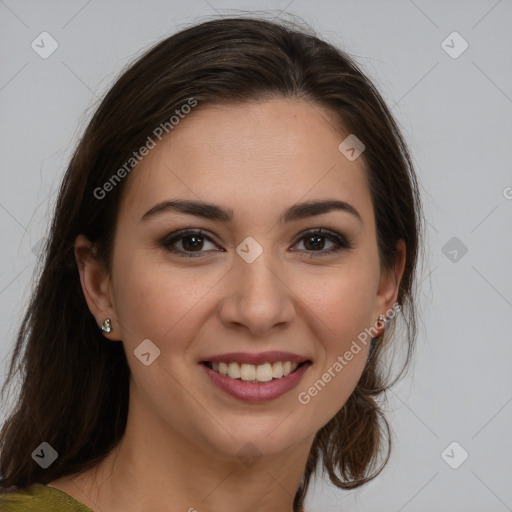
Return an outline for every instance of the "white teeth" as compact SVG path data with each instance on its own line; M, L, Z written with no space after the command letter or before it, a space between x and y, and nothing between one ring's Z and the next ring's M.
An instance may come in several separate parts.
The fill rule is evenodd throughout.
M245 381L249 381L257 379L256 378L256 371L257 371L255 366L250 364L242 364L240 367L240 378Z
M232 378L240 378L241 376L240 366L236 363L230 363L228 366L228 376Z
M273 377L272 365L269 363L265 363L265 364L257 366L256 373L256 380L264 382L271 381Z
M229 363L221 362L217 363L213 362L211 364L213 370L234 379L240 379L244 381L251 381L268 382L274 379L286 376L293 372L298 366L297 362L286 361L284 362L277 362L272 364L267 362L261 365L255 365L243 363L241 364L234 362Z
M284 375L283 364L282 362L277 362L272 365L272 377L275 378L280 378Z

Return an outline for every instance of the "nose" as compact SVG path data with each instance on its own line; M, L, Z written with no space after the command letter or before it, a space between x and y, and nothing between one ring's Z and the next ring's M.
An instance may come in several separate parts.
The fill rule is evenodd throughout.
M229 273L224 285L225 292L219 310L220 321L227 328L245 330L258 337L267 336L275 330L289 325L296 313L294 302L294 294L286 280L285 273L281 265L267 257L265 251L254 261L249 263L239 256L235 258L233 269Z

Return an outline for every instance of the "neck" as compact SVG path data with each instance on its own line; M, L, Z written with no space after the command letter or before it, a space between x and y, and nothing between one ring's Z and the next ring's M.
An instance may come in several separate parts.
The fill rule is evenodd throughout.
M233 455L218 452L201 438L196 442L172 429L162 419L149 414L140 401L131 401L125 434L117 447L82 480L76 480L77 484L99 511L126 512L149 510L196 512L293 512L293 501L300 484L314 436L310 436L283 452L263 454L253 445L248 444Z

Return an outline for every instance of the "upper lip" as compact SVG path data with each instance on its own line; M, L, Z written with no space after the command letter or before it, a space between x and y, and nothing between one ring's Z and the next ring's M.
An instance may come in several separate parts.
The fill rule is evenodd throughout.
M266 363L284 362L288 361L300 363L311 360L310 359L301 355L293 353L281 351L269 351L265 352L256 353L242 352L235 352L209 356L201 360L202 363L211 362L221 362L228 363L235 362L240 364L244 363L248 364L259 365Z

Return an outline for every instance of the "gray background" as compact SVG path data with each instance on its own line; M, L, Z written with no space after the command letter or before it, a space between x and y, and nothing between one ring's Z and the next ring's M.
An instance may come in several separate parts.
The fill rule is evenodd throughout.
M243 11L270 10L273 16L285 11L304 18L319 34L352 54L378 87L395 114L410 145L420 176L427 217L427 250L419 296L422 317L415 363L410 374L389 393L388 409L395 443L391 461L379 478L361 489L345 492L318 478L306 500L310 511L430 512L434 510L487 512L512 510L511 372L512 268L511 220L512 216L512 0L448 1L324 1L286 0L276 2L203 0L171 1L26 1L0 0L0 151L0 222L2 246L0 253L0 342L3 374L24 303L28 296L39 242L44 235L56 191L77 137L97 102L119 71L146 47L192 22ZM30 46L43 30L49 32L60 46L51 56L44 60ZM440 44L456 30L470 46L456 58L451 57ZM445 44L452 53L459 53L464 42L451 36ZM464 449L470 455L456 470L449 466L460 464ZM460 444L445 450L454 441Z

